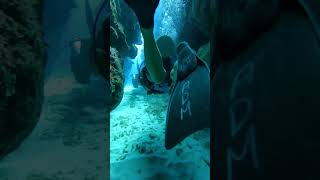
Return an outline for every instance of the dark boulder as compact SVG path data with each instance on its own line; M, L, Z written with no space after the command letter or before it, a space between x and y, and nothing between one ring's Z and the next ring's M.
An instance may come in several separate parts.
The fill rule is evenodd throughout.
M31 0L27 1L19 0L13 0L11 1L0 1L0 90L0 159L13 150L27 137L37 123L40 115L43 98L43 78L45 63L45 46L42 39L41 12L42 4L42 0Z
M124 85L124 78L123 71L122 66L123 68L123 63L120 58L119 53L115 48L110 48L110 76L111 96L111 110L115 109L120 103L122 99L123 95Z
M124 2L117 0L111 0L110 3L111 14L110 19L110 30L108 29L110 33L110 75L111 97L111 110L115 109L121 101L123 96L125 75L124 68L124 62L126 58L135 58L137 55L137 49L135 45L141 43L139 26L136 19L134 14Z

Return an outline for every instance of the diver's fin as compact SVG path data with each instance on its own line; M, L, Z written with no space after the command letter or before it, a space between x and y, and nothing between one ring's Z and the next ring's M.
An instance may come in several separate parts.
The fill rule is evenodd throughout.
M320 40L320 1L318 0L299 0L299 2L304 9L306 13L309 17L315 29L315 31L318 37L319 42Z
M165 140L165 146L167 149L171 149L188 136L195 132L204 128L209 127L209 122L210 118L209 113L210 103L210 75L208 65L197 58L195 54L187 44L183 44L182 57L180 52L179 59L180 68L178 66L178 79L174 87L168 106L166 127ZM187 61L190 63L182 63Z

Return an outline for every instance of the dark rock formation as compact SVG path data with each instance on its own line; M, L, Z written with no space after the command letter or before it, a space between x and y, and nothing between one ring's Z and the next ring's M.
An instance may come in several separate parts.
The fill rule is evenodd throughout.
M209 16L207 15L201 15L198 13L208 13L209 10L207 4L210 4L204 2L209 2L209 0L204 0L200 1L196 0L188 0L186 3L186 9L185 7L186 14L186 18L182 26L183 31L179 34L178 39L179 42L184 41L188 42L188 43L194 50L198 50L201 46L209 42L209 27L207 23L204 23L210 20L206 19L203 19Z
M121 1L117 0L111 0L110 3L111 14L110 21L110 74L111 98L112 100L111 105L111 109L114 109L121 101L123 96L124 82L124 73L123 69L124 61L127 57L130 58L134 58L137 54L137 49L134 45L141 43L140 36L140 31L139 26L132 11L128 7L128 6Z
M118 21L118 11L120 11L119 5L119 1L115 0L111 0L110 3L111 10L110 25L110 78L111 100L111 110L115 109L117 106L121 101L123 96L124 82L123 62L120 57L119 50L123 51L124 48L128 48L127 42L126 42L122 24Z
M124 73L123 69L124 61L127 57L134 58L137 54L137 49L134 44L139 43L139 26L134 18L134 14L130 10L122 1L116 0L111 0L110 4L102 4L98 9L95 19L89 5L89 0L86 0L86 14L88 27L91 29L91 33L95 32L95 36L88 39L82 39L74 41L70 44L71 50L71 69L77 82L84 84L89 84L91 80L91 75L97 73L103 77L106 80L111 92L111 102L106 102L108 103L111 110L115 108L121 101L123 96L124 82ZM105 59L110 57L110 63Z
M123 63L119 55L119 53L116 49L111 47L110 50L110 76L111 96L111 109L114 109L121 101L123 96L124 80L123 69L122 71Z
M117 0L111 0L110 2L112 14L111 23L111 46L119 50L121 56L123 57L127 57L134 58L137 54L137 49L134 44L136 44L141 43L140 36L140 29L134 14L132 10L128 8L128 6L121 1Z
M43 72L45 64L45 46L42 40L41 14L42 0L12 0L10 1L0 0L0 100L0 159L19 145L24 138L28 135L36 124L40 115L43 96Z

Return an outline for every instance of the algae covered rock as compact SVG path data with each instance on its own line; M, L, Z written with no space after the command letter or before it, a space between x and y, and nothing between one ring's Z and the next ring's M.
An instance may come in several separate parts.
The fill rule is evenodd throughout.
M8 1L0 0L0 89L0 159L19 145L23 140L31 131L37 123L41 110L43 95L43 76L45 64L45 46L42 39L41 14L42 0L14 0Z
M110 48L110 76L111 96L111 109L113 109L121 102L123 95L124 81L124 77L122 67L123 65L119 55L119 52L114 48Z
M110 21L110 74L111 98L111 110L117 107L117 106L121 101L123 96L124 84L125 77L123 67L125 59L130 58L135 58L137 54L137 49L135 45L141 43L140 36L140 29L134 14L129 8L123 1L115 0L110 0L110 8L111 12Z
M111 41L111 46L117 49L120 53L120 54L123 58L125 57L134 58L137 54L137 49L134 44L140 44L141 42L140 29L134 14L132 10L122 1L116 0L111 0L110 3L112 15L111 13L111 27L110 33L111 33L110 37L111 37L110 43Z

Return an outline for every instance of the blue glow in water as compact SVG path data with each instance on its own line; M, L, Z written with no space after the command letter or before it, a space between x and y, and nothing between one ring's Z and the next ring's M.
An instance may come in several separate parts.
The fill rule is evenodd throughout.
M133 69L133 73L138 73L138 71L137 67L140 67L144 60L144 42L142 37L142 44L140 45L134 45L137 47L138 51L136 58L134 60L135 65Z
M126 81L125 84L125 91L128 90L133 89L132 80L132 75L134 74L138 74L138 67L140 67L144 60L144 42L142 37L141 41L143 42L139 45L138 44L134 45L136 46L138 50L137 55L134 59L131 59L129 58L125 60L125 66L124 68ZM130 65L127 64L130 63Z

